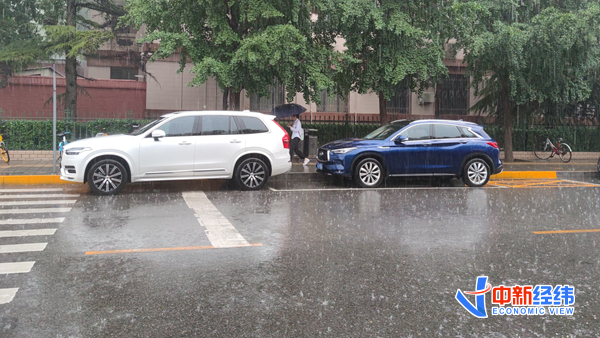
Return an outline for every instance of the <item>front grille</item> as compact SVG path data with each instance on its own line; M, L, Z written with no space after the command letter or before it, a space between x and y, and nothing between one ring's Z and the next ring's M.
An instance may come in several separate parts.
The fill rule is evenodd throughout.
M318 149L317 158L318 160L323 161L327 161L329 160L328 151L324 149Z

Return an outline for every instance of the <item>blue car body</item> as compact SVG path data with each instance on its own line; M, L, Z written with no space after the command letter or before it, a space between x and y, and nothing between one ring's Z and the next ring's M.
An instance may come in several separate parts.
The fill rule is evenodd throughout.
M347 139L331 142L319 148L317 156L317 170L322 173L334 175L341 175L347 178L354 178L356 165L365 158L374 158L383 165L384 176L437 176L462 177L465 172L465 166L469 160L476 158L482 159L489 168L488 176L502 172L502 163L499 157L499 149L497 143L483 131L483 126L471 122L444 120L419 120L411 122L402 120L393 122L360 139Z

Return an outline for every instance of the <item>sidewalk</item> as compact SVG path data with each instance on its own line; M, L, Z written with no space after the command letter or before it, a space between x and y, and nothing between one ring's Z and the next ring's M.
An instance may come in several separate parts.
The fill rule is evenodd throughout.
M504 163L504 173L513 175L510 178L528 178L527 175L537 178L545 172L560 178L568 178L597 177L597 158L591 158L595 155L590 155L577 159L577 153L573 153L573 159L568 163L562 163L559 158L554 158L544 161L536 159L532 159L524 160L518 159L514 162L508 163ZM28 158L21 157L10 161L8 164L0 161L0 184L19 184L17 177L30 177L22 184L33 183L39 183L44 181L39 181L43 177L47 177L48 182L58 182L58 167L56 167L56 173L53 175L53 170L52 159L47 157L44 153L44 157L36 158L32 155ZM300 178L310 180L321 178L323 176L316 172L316 159L311 157L310 162L307 166L303 166L300 160L294 156L293 166L288 174L277 176L272 179L281 180L296 179ZM531 172L538 172L537 174Z

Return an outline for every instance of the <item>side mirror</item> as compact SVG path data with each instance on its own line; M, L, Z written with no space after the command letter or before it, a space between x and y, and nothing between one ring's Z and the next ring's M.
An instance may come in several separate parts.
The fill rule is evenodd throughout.
M394 139L394 141L396 144L400 144L408 140L408 137L404 135L402 135L398 136L398 137Z
M155 141L158 141L159 138L162 138L166 136L166 134L163 130L157 129L152 132L152 139L153 137Z

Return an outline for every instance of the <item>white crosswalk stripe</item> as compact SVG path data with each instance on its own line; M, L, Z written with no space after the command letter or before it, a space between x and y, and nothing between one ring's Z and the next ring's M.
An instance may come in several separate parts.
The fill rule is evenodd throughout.
M36 236L53 235L57 229L53 228L54 229L48 228L50 229L44 229L22 230L18 230L0 231L0 238L5 237L17 237L32 236Z
M70 208L33 208L29 209L0 209L0 214L17 214L38 213L55 213L68 212L72 209Z
M58 225L64 221L66 217L59 217L45 218L43 214L68 213L72 208L67 206L75 204L80 194L63 193L63 188L26 188L22 189L0 189L0 239L8 244L0 243L0 282L7 274L17 274L30 272L36 262L32 260L19 262L19 256L29 252L29 258L37 252L42 252L47 248L48 242L24 243L14 243L20 238L24 239L31 236L51 236L55 234ZM0 288L0 305L9 303L13 301L19 289L16 285L6 285L8 288ZM35 218L22 218L28 214L37 214ZM38 229L28 229L23 227L35 227L39 225ZM37 208L46 204L48 207Z
M0 220L0 225L6 225L27 224L33 224L54 223L62 223L64 219L66 218L62 217L60 218L43 218L21 219L14 219Z
M28 243L26 244L18 244L4 245L0 245L0 254L5 253L11 253L28 252L43 251L48 243Z
M16 294L18 290L18 288L7 288L3 289L0 289L0 304L3 304L11 302Z
M19 195L1 194L0 192L0 199L39 199L60 198L75 198L81 196L78 194L25 194Z
M29 192L62 192L64 188L23 188L21 189L0 189L0 194L10 193Z
M32 205L48 205L55 204L59 205L68 204L72 204L76 203L76 200L47 200L43 201L5 201L1 203L0 204L2 206L11 206Z
M0 274L8 274L21 273L25 273L29 272L35 263L34 261L27 261L25 262L16 262L4 263L0 263Z

